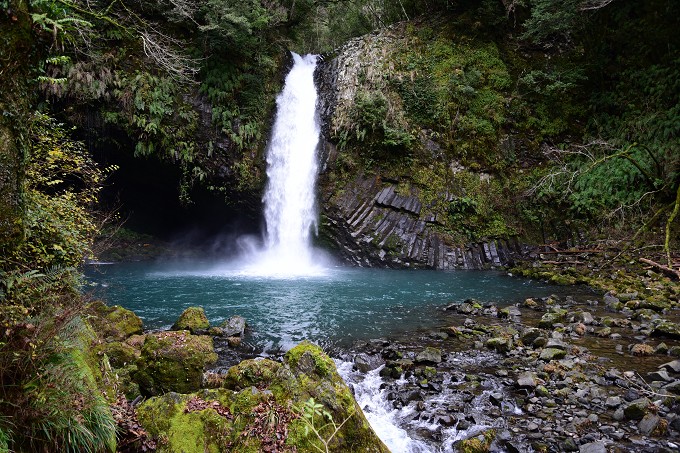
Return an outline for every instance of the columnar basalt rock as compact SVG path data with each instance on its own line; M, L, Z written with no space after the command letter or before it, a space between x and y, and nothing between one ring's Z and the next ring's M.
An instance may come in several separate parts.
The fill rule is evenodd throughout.
M447 269L476 269L496 267L510 264L521 251L519 243L513 239L494 239L484 242L465 244L451 244L446 236L436 230L437 222L436 217L425 209L417 194L403 195L397 192L394 184L381 182L378 178L360 175L341 192L324 199L323 227L326 234L339 247L341 255L348 261L361 266L378 266Z

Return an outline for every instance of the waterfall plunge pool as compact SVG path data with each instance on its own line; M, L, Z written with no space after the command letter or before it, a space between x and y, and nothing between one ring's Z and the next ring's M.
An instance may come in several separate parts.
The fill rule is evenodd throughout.
M250 350L247 355L277 355L305 339L313 341L337 358L338 370L345 381L353 386L355 396L377 434L393 452L416 453L452 452L454 441L473 435L486 426L475 424L467 430L458 430L457 426L443 430L439 442L420 435L434 427L413 417L413 403L396 410L389 400L378 369L365 374L356 371L347 360L356 341L378 339L409 339L416 343L422 335L447 324L445 306L472 298L505 306L533 297L576 295L577 288L556 286L514 277L498 271L448 271L402 270L320 266L307 277L277 273L271 274L254 272L252 264L192 262L142 262L92 266L85 273L94 286L95 294L105 299L109 305L117 304L134 311L143 319L146 329L168 329L188 306L203 306L212 325L217 325L235 314L245 317L249 325L244 342ZM451 395L444 394L423 403L429 407L448 406ZM226 361L232 364L241 359L230 356ZM475 356L470 359L476 364L482 357Z
M90 266L85 274L95 287L94 293L111 305L120 305L135 312L143 320L146 329L168 329L184 310L191 306L203 306L211 325L217 325L235 314L246 318L249 328L245 340L257 353L268 355L287 350L304 339L316 342L329 351L347 350L356 340L397 337L423 332L441 327L444 306L471 298L504 306L522 301L528 297L543 297L552 294L564 294L567 290L561 287L514 277L498 271L443 271L378 269L343 267L328 267L312 276L291 278L251 274L225 264L198 262L140 262ZM574 294L574 288L568 288L569 293Z

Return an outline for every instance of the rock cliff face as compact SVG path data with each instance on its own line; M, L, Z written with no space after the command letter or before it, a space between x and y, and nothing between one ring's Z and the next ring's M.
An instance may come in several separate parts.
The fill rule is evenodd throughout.
M448 214L448 205L459 197L450 181L462 168L455 158L445 156L441 144L430 139L431 132L408 120L403 102L387 79L401 77L395 55L407 45L406 26L399 25L384 31L353 40L344 46L336 57L319 63L316 76L320 94L318 106L322 122L320 197L322 213L321 232L324 239L337 247L341 256L356 265L442 269L480 269L511 264L521 249L514 235L464 240L450 232L456 228ZM360 120L356 108L357 98L366 92L377 93L386 100L387 112L382 124L414 131L415 140L406 151L408 158L384 156L363 139L352 141ZM428 181L427 175L418 183L412 173L416 167L424 168L433 161L444 170L440 178L447 182L435 188L435 181ZM478 184L490 178L485 172L472 173Z
M401 195L397 193L395 184L382 181L378 178L361 175L348 183L343 192L324 200L323 230L338 247L343 258L359 266L377 266L445 269L482 269L510 264L522 249L515 239L497 239L460 245L452 243L446 235L438 232L435 215L423 212L421 200L415 195Z

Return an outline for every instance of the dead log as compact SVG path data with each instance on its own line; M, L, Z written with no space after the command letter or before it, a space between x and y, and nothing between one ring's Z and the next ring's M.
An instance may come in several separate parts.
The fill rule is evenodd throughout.
M648 259L644 258L639 258L640 262L647 264L651 266L667 276L680 280L680 271L671 268Z

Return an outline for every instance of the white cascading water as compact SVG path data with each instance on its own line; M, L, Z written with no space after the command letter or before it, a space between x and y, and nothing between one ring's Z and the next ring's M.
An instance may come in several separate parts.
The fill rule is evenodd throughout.
M317 55L301 56L293 52L294 64L286 79L284 88L277 98L277 113L273 129L272 138L267 153L267 168L268 182L264 197L266 229L266 253L272 265L284 270L305 268L311 265L311 240L312 229L316 227L315 183L318 170L316 152L320 131L319 119L316 113L317 92L313 77L316 66Z
M325 267L321 264L322 258L311 246L311 236L316 230L317 212L315 198L315 186L318 169L317 158L317 148L320 132L319 118L316 111L317 91L314 82L314 73L317 61L317 55L301 56L292 52L294 64L286 78L283 90L277 97L277 111L270 143L267 150L267 171L268 181L264 196L266 231L264 248L260 249L250 246L249 240L242 244L248 247L237 272L243 275L258 277L288 278L325 275Z

